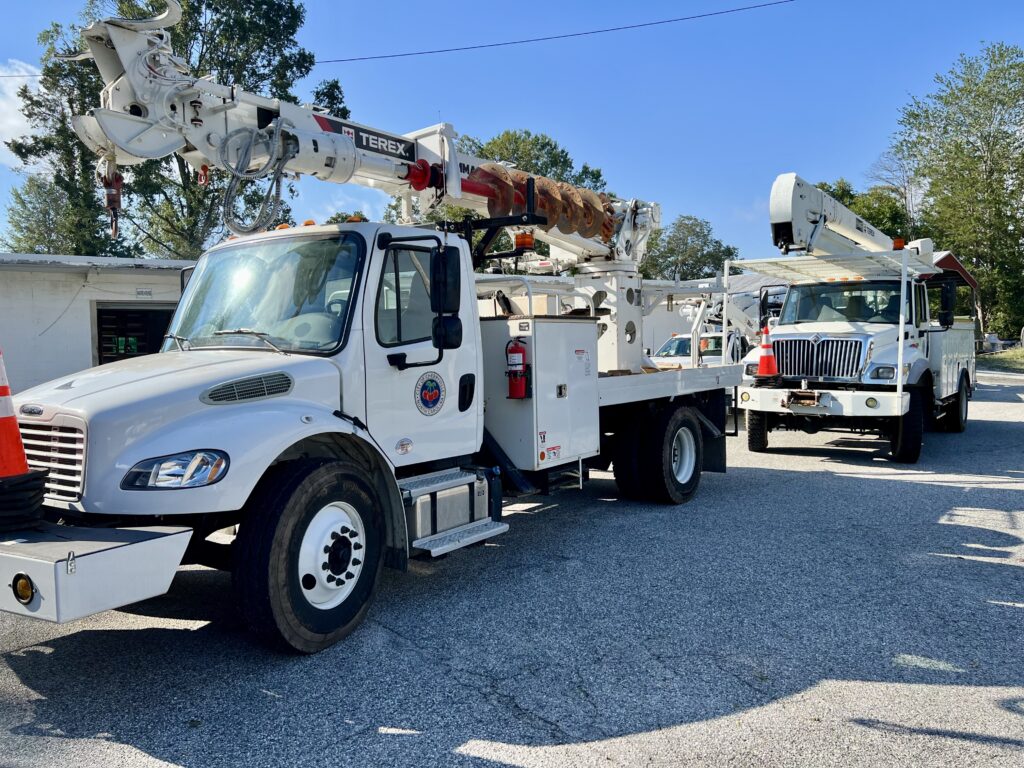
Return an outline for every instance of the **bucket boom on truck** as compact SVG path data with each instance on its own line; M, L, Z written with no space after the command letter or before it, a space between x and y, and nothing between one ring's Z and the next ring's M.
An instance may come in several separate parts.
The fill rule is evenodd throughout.
M166 13L149 20L109 19L93 23L82 33L89 50L69 58L94 60L105 82L100 107L72 119L77 135L102 158L96 174L105 188L120 187L118 168L178 154L204 176L213 168L231 175L224 211L227 226L239 235L264 229L277 219L282 177L308 175L327 182L359 184L403 197L406 218L411 218L411 198L417 196L424 210L448 202L484 213L497 224L536 226L537 236L584 261L601 260L636 264L642 259L648 235L660 223L657 204L618 199L460 153L452 125L444 123L401 135L330 116L321 108L260 96L205 78L192 76L185 61L173 53L167 28L181 20L181 10L176 0L168 0ZM240 183L265 178L270 184L258 215L250 222L238 221L234 207ZM108 205L115 216L120 195L108 195ZM484 241L492 241L497 227Z

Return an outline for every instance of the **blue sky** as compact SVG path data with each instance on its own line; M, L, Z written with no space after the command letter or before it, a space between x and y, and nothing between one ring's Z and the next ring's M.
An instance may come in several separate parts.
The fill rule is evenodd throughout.
M960 53L976 54L987 41L1024 45L1024 2L1013 0L798 0L786 5L696 21L565 41L399 60L321 65L298 90L304 98L320 78L339 77L356 121L390 131L403 132L448 120L462 133L487 138L509 127L551 134L577 159L601 167L614 192L661 202L666 222L683 213L708 219L721 239L738 247L745 258L771 255L766 201L775 175L792 170L813 181L844 176L858 186L897 126L899 109L911 96L929 93L936 73L947 71ZM757 0L639 0L626 4L586 0L491 2L350 3L339 0L306 0L307 22L298 39L321 59L500 41L637 23L752 4ZM9 73L38 62L37 32L54 20L76 20L82 0L51 0L22 5L0 30L0 71ZM305 180L293 207L297 218L323 218L338 208L379 215L385 201L378 192ZM21 133L12 79L0 79L0 139ZM18 182L9 153L0 152L0 209L5 209L11 186Z

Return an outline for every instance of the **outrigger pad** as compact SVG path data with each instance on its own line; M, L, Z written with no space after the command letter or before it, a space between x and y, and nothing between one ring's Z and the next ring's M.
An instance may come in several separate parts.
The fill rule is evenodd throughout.
M45 492L45 480L48 474L48 470L32 470L25 474L0 479L0 532L18 530L35 525L42 520L43 510L42 504Z

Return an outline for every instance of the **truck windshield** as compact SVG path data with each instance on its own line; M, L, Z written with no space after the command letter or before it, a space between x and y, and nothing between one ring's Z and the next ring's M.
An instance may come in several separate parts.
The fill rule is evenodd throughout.
M680 336L671 338L659 349L655 355L657 357L689 356L691 343L689 338Z
M202 347L251 347L259 349L329 354L340 346L348 319L354 282L363 260L365 245L358 233L345 233L267 239L218 249L201 258L174 316L163 350Z
M786 297L779 320L780 325L815 322L848 322L899 323L899 309L900 286L898 281L881 282L796 285L791 287Z

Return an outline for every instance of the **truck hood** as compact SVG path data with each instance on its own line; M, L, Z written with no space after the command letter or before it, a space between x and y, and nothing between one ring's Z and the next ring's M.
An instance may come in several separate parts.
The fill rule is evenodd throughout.
M230 350L191 350L154 354L103 365L45 383L24 391L15 396L16 413L24 406L35 405L42 407L44 418L54 411L75 412L85 417L150 401L158 402L163 407L184 401L200 405L199 396L212 386L239 378L280 371L288 372L297 381L304 377L317 378L331 372L337 377L337 369L326 359L300 355L281 355L272 351Z
M898 325L885 323L853 322L808 322L799 324L779 325L769 331L772 338L795 337L808 337L818 334L824 337L862 336L872 337L877 343L894 343L898 332Z

